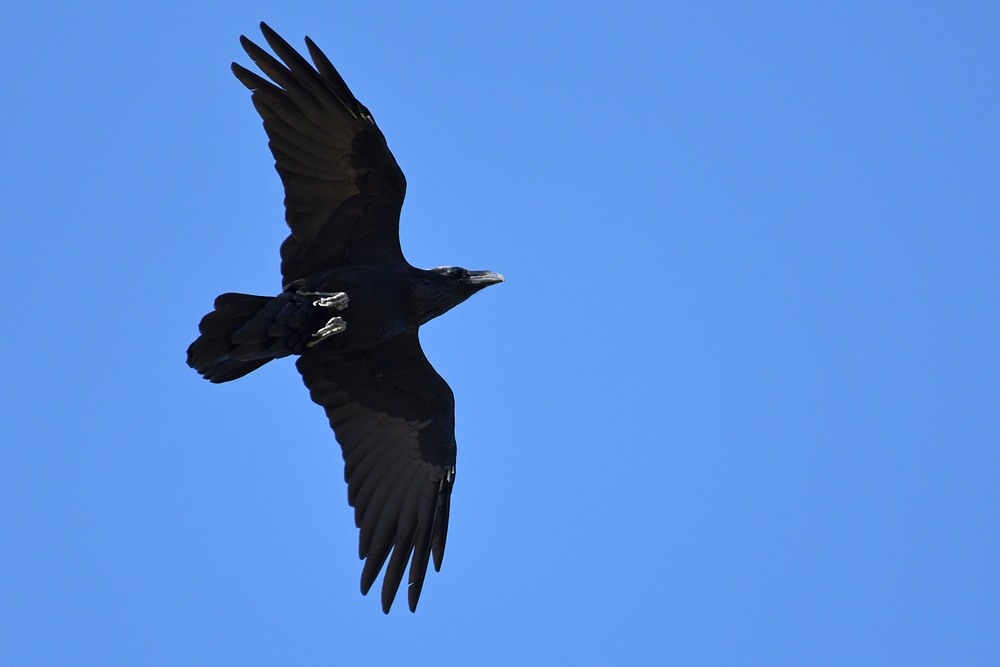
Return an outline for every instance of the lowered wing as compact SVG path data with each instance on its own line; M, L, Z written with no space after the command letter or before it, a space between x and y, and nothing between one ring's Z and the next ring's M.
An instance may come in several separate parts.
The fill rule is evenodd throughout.
M276 167L285 189L286 221L292 232L281 246L283 284L343 265L405 262L399 243L398 224L406 186L405 179L369 111L356 99L328 59L307 36L306 43L315 68L263 22L260 30L280 61L243 36L240 44L271 82L233 62L233 73L253 94L251 100L263 120Z
M431 552L436 570L440 569L446 542L451 492L454 481L456 449L454 434L454 399L451 389L425 358L416 334L403 334L363 352L344 354L316 347L303 355L296 363L314 402L324 407L343 451L349 503L355 508L355 523L360 529L359 556L366 560L361 579L361 592L366 595L388 558L382 590L382 609L388 613L409 560L408 601L411 612L416 609Z

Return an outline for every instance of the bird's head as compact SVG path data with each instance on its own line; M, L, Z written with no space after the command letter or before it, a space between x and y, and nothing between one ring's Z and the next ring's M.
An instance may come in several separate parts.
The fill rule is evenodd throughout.
M503 276L495 272L489 271L472 271L459 267L449 267L432 268L430 272L442 279L453 289L465 291L471 294L490 285L504 282Z
M459 267L438 267L425 272L430 290L419 290L424 293L416 297L424 304L421 310L425 311L428 320L438 316L469 298L473 294L488 286L504 282L503 276L493 271L472 271Z

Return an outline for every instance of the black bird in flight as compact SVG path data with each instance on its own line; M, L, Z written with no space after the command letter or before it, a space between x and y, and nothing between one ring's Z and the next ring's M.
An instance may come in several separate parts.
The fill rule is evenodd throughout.
M323 407L343 451L348 494L360 532L359 553L364 562L360 591L366 595L388 558L382 589L382 610L388 613L409 561L408 601L411 612L416 609L431 554L439 571L445 549L456 458L453 392L424 356L418 338L418 328L488 286L504 281L498 273L446 267L424 270L411 267L402 254L397 228L407 183L369 111L354 96L328 59L307 36L306 42L314 67L263 22L261 31L280 61L242 35L241 45L270 81L233 62L232 72L252 93L251 99L263 123L285 192L286 221L292 232L280 247L283 291L275 297L230 293L221 295L199 325L200 335L188 349L187 363L210 382L219 383L237 379L275 358L299 354L297 365L313 401Z

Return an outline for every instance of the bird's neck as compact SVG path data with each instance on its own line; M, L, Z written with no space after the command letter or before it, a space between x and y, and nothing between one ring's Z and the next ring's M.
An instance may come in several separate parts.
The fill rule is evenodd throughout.
M430 282L418 281L413 287L413 304L420 324L423 324L443 314L464 300L444 287Z

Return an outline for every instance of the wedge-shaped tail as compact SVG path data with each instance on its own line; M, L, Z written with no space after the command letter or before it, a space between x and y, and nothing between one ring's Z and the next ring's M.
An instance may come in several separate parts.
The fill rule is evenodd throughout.
M219 296L214 303L214 311L204 316L199 325L200 335L187 350L187 363L206 379L214 383L227 382L241 377L262 366L272 359L287 356L290 352L280 341L266 335L267 325L262 332L248 331L262 328L253 324L269 324L274 321L273 315L267 307L272 298L238 293L227 293Z

